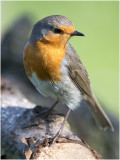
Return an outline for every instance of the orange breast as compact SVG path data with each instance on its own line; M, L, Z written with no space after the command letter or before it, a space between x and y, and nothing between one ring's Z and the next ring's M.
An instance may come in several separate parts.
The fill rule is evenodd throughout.
M27 45L24 52L24 60L23 58L25 68L28 76L31 77L33 72L36 73L37 77L41 80L47 80L56 81L60 81L61 79L61 74L62 76L61 69L61 64L65 55L65 52L66 48L58 48L54 46L54 49L52 45L46 44L39 41L32 45Z

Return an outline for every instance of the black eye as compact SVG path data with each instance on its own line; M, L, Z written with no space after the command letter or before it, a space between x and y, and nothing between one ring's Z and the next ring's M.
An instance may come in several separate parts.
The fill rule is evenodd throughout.
M54 33L59 34L63 31L62 30L57 28L54 28L53 32L54 30Z

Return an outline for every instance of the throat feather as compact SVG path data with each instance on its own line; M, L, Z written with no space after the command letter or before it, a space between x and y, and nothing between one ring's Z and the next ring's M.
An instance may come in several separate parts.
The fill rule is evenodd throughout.
M40 80L59 81L61 80L61 74L62 76L61 70L61 66L63 59L65 55L66 47L64 48L60 47L56 47L48 44L47 45L41 42L38 42L33 45L29 45L25 48L24 55L24 63L27 74L30 77L32 77L32 73L34 72Z

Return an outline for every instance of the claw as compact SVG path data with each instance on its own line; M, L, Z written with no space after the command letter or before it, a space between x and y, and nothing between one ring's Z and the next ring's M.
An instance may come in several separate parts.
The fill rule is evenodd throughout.
M59 130L55 136L50 143L49 147L52 147L53 145L61 134L62 131L65 123L67 119L70 112L70 111L69 107L68 110L66 114L63 122Z

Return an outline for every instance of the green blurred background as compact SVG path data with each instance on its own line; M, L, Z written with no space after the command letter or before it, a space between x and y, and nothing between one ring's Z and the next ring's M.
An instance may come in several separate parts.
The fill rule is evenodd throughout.
M75 37L70 40L71 43L77 51L80 57L88 72L92 85L92 87L96 95L103 104L108 107L109 112L112 112L117 118L119 112L118 105L119 107L118 88L118 84L119 78L118 80L119 64L119 24L119 1L97 1L99 2L93 1L73 1L75 2L69 1L63 1L59 2L55 1L23 1L19 2L15 1L5 1L0 3L3 5L1 6L2 12L2 21L1 25L2 31L2 36L6 31L14 22L17 19L23 15L29 15L34 23L39 20L47 16L52 15L63 15L70 19L73 23L78 31L84 33L87 37Z

